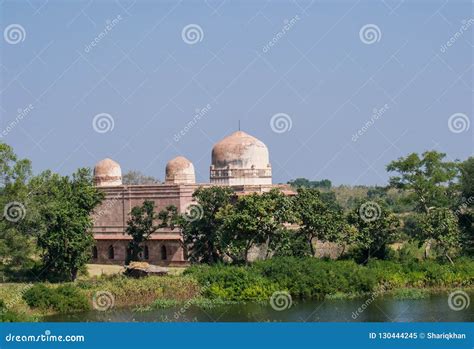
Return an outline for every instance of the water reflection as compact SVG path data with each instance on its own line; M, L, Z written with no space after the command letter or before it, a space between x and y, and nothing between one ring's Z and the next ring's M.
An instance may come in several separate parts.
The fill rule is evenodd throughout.
M177 314L181 307L175 307L142 312L137 312L130 309L116 309L104 312L95 311L66 315L57 315L46 317L43 321L60 321L65 322L76 321L85 322L89 321L110 322L167 322L171 321L190 322L265 322L269 321L288 322L425 322L474 322L474 312L472 306L461 311L453 311L448 307L448 293L432 295L427 299L407 300L401 300L390 297L379 297L368 304L361 312L356 312L368 299L362 298L348 300L294 301L292 307L283 311L277 311L267 304L250 303L233 305L220 306L208 309L191 306L185 312ZM470 292L470 297L474 300L474 293Z

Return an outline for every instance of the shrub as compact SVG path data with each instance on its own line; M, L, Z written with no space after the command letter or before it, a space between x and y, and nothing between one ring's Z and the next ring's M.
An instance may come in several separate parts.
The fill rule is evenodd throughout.
M268 300L274 291L278 290L278 285L256 273L250 267L243 267L223 265L217 265L212 267L206 266L198 266L192 267L185 271L186 274L189 274L196 278L203 287L204 291L203 295L213 299L218 299L234 301L251 301Z
M38 308L42 310L54 310L61 313L69 313L79 311L84 311L90 308L87 297L76 287L70 284L66 284L55 288L49 287L43 284L36 284L24 293L23 298L30 307Z

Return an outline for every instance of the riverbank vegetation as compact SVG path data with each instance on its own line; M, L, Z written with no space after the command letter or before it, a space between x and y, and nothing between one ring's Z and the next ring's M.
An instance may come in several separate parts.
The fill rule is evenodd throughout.
M133 279L120 274L80 280L73 283L55 284L48 283L24 284L4 284L0 286L0 298L3 302L1 316L2 321L35 321L48 314L79 312L96 309L103 310L135 307L136 311L146 311L170 307L185 307L194 306L206 309L222 305L249 302L258 302L268 304L269 300L275 292L288 292L295 301L307 299L341 299L365 297L375 293L380 297L389 296L399 299L420 299L428 297L431 292L441 292L453 289L472 289L474 285L474 261L467 259L460 259L455 264L432 261L385 261L375 260L363 265L358 264L351 260L340 261L315 259L315 258L276 257L271 259L240 266L224 264L192 266L181 275L160 277L154 276L138 279Z
M33 177L30 162L16 157L11 147L0 142L0 205L4 213L0 226L0 276L4 282L18 282L0 285L0 316L3 321L18 321L37 318L48 313L65 313L92 309L98 293L111 295L114 307L135 306L141 309L166 307L186 302L207 307L228 302L267 301L274 292L287 292L296 299L355 297L373 292L391 293L398 297L423 298L425 290L436 290L473 287L474 269L473 253L474 241L474 157L461 162L446 161L444 154L434 151L409 155L389 163L387 169L391 175L389 184L385 187L343 187L333 188L329 180L315 181L300 179L289 182L295 192L275 188L267 192L236 195L230 187L199 187L193 194L194 202L187 212L181 213L172 205L157 213L153 202L147 201L131 210L126 231L131 237L127 262L140 260L144 243L156 229L165 227L182 231L184 249L192 265L181 275L133 279L124 275L95 277L85 276L85 269L94 242L91 230L93 222L92 214L103 198L103 194L94 185L90 169L79 169L71 176L63 176L47 171ZM332 245L330 252L321 253L321 245Z

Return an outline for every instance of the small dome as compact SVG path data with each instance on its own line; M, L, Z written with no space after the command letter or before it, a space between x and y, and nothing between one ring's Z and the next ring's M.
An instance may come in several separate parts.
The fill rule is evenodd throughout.
M109 158L106 158L97 163L94 169L94 181L96 186L117 186L122 185L122 174L120 166L118 163Z
M242 131L237 131L222 140L215 145L212 150L212 165L217 168L253 169L251 168L262 169L270 168L269 155L268 149L265 144L256 138Z
M185 184L191 184L195 183L195 172L193 164L189 160L182 156L178 156L168 162L166 166L165 181L166 183Z

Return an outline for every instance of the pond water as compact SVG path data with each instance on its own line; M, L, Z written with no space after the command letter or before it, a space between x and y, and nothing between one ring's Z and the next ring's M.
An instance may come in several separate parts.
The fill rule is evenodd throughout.
M278 311L268 305L252 303L219 306L208 309L192 306L182 306L138 312L130 308L124 308L105 311L93 311L64 315L56 315L45 317L43 321L58 322L165 322L171 321L190 322L265 322L269 321L292 322L301 322L305 321L314 322L412 322L474 322L474 304L460 311L452 310L448 304L448 293L431 294L428 298L413 300L402 300L387 296L370 299L369 297L346 300L293 301L291 307ZM363 304L367 304L367 308L360 313L356 312ZM474 292L470 292L469 297L474 300Z

